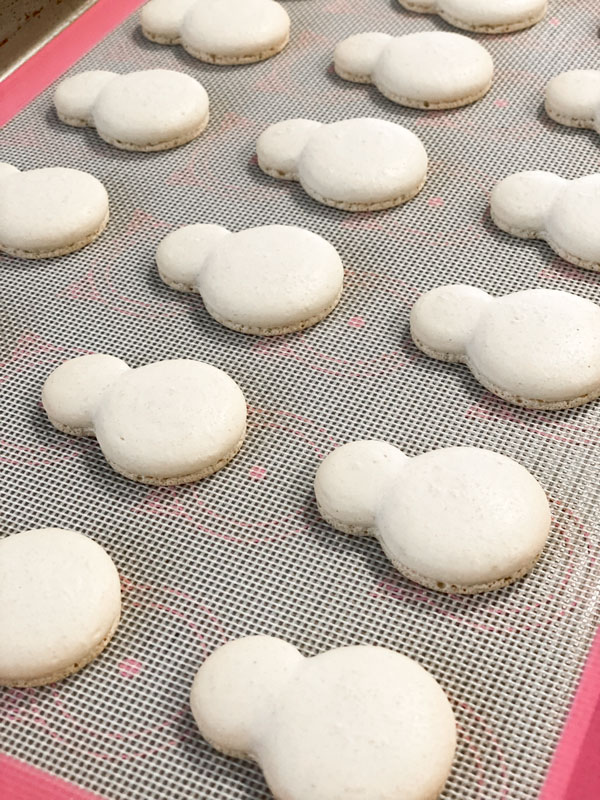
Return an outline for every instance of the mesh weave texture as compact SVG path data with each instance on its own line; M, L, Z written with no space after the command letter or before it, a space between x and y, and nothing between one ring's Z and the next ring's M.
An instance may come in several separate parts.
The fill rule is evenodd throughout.
M543 86L551 76L572 67L599 68L597 0L552 0L547 18L533 29L500 37L478 37L495 57L496 79L487 98L461 110L428 113L396 107L372 88L343 82L331 72L332 47L344 36L371 29L398 34L449 28L440 18L409 13L389 0L287 0L293 34L284 53L258 65L222 67L200 64L181 49L146 42L136 14L69 71L176 68L199 79L210 93L212 118L208 130L193 144L157 155L121 152L103 143L92 129L72 129L55 119L49 88L0 134L0 158L24 169L55 165L87 169L105 183L111 199L112 222L98 242L69 257L38 263L1 257L0 448L0 520L3 533L56 524L85 532L109 550L123 578L124 618L110 646L96 662L63 683L37 690L4 690L0 696L0 741L7 752L115 800L263 798L268 793L258 767L211 751L195 730L186 699L193 676L203 657L227 639L259 632L282 636L309 655L344 644L375 643L403 651L432 671L448 693L457 714L460 741L455 767L442 797L446 800L535 799L556 745L598 618L599 565L597 463L600 440L600 403L569 412L531 412L511 407L483 391L463 366L442 364L417 353L408 336L408 312L418 294L444 282L467 282L498 294L529 287L562 288L598 302L600 277L561 262L543 242L525 242L500 233L489 221L488 194L495 181L520 169L548 169L570 178L598 171L600 140L595 132L562 128L546 118L542 106ZM378 437L400 446L408 456L456 443L485 446L515 458L538 477L552 499L554 522L549 544L533 574L506 590L469 599L431 593L397 575L375 541L338 534L318 519L311 484L319 461L339 442ZM113 354L136 366L166 357L195 357L222 367L242 386L250 406L248 439L232 465L202 483L157 490L130 482L111 472L94 439L72 439L52 429L39 404L41 384L52 369L65 359L89 350ZM341 304L328 319L306 332L268 341L227 331L207 316L198 297L180 295L161 283L154 265L155 247L168 230L192 222L218 223L235 230L268 223L297 224L323 235L340 251L347 273ZM330 120L371 115L404 124L420 136L432 160L427 185L413 202L388 212L354 215L315 204L297 184L280 183L260 173L254 158L255 137L270 123L293 116Z

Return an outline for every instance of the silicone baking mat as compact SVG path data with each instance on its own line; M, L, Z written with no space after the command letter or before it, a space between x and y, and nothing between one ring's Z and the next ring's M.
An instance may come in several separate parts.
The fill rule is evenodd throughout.
M58 164L89 170L107 185L112 205L111 225L96 243L69 257L37 263L1 257L1 329L0 523L5 533L51 524L80 529L108 548L123 578L123 620L108 650L77 676L42 689L3 691L0 697L0 740L6 753L107 798L237 799L269 796L258 766L217 754L197 734L186 702L193 675L206 654L230 638L261 632L284 637L308 655L345 644L374 643L401 650L431 670L451 697L459 725L459 750L444 800L530 800L541 790L598 623L599 561L597 463L600 444L600 404L560 413L519 410L486 393L460 365L441 364L416 352L406 329L410 307L419 293L445 282L468 282L498 294L528 287L560 288L599 301L599 276L562 263L544 243L523 241L499 233L488 220L488 194L495 181L511 172L542 167L573 178L599 169L598 134L559 127L544 116L541 93L547 78L570 67L600 67L596 0L554 0L544 21L529 31L481 39L494 56L497 72L493 89L483 101L456 111L427 113L395 106L369 87L342 82L331 70L334 43L352 33L374 29L396 34L448 28L440 19L406 12L389 0L288 0L294 35L285 53L261 64L230 68L202 65L178 47L161 47L142 38L136 13L68 72L90 69L129 70L167 67L198 77L210 93L213 118L205 135L183 148L158 154L123 153L103 143L93 130L69 128L56 120L48 88L0 134L0 157L24 169ZM338 534L318 519L312 492L312 478L321 459L337 444L359 438L382 438L411 455L454 444L485 446L517 459L537 476L551 497L554 519L550 541L532 575L505 590L472 598L443 596L408 582L392 569L375 541ZM51 428L39 404L41 383L66 358L89 351L112 353L134 365L180 356L204 359L226 370L242 386L250 406L248 441L230 466L206 481L180 488L150 488L130 482L111 472L93 439L72 439ZM267 223L299 224L323 235L340 251L347 272L342 304L328 319L307 332L270 340L228 332L207 316L198 297L180 295L161 284L153 264L156 245L169 230L196 221L220 223L234 230ZM317 205L295 184L280 183L260 173L253 154L256 137L269 123L296 115L327 121L366 114L402 123L420 135L432 160L428 180L420 195L404 207L372 214L351 214Z

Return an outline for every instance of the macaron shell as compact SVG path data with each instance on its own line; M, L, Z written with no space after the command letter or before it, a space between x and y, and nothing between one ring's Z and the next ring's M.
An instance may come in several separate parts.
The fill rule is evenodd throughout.
M99 94L93 108L93 122L100 136L110 143L128 149L147 149L171 146L188 141L202 131L208 122L209 106L208 96L203 86L190 76L175 71L159 69L135 72L123 75L107 84Z
M147 365L123 374L104 394L94 416L94 429L102 451L113 468L131 479L153 484L174 484L199 479L219 469L238 451L244 437L246 422L246 403L240 388L226 373L206 363L183 359L174 359Z
M293 226L271 225L246 230L222 239L209 255L198 277L198 288L209 312L232 327L250 332L270 333L296 329L327 311L338 301L343 281L343 266L335 248L321 237L306 230Z
M518 292L499 298L488 304L467 344L466 353L468 364L478 379L495 392L518 402L565 406L576 400L585 402L600 394L600 307L588 300L561 291L538 289Z
M99 234L107 223L109 210L108 197L105 187L93 176L81 170L51 167L4 175L0 180L0 250L25 257L40 257L57 255L77 249Z
M104 647L118 623L121 605L120 581L116 568L107 553L91 539L73 531L55 528L47 528L11 535L0 541L0 685L33 686L55 681L82 667Z
M289 34L289 17L283 6L273 0L202 0L191 6L185 15L181 25L181 40L186 50L200 59L218 63L240 63L260 60L274 54L286 45Z
M488 91L491 85L494 71L492 58L486 49L473 40L459 34L443 32L420 32L393 39L384 49L376 63L373 74L373 82L385 96L402 104L428 108L445 108L468 103L480 98Z
M433 451L411 459L393 487L389 487L376 514L376 532L389 558L399 569L425 585L449 592L485 591L522 575L532 567L544 546L550 529L551 520L547 498L539 483L521 466L507 457L480 448L456 447Z
M308 194L323 203L350 210L360 210L390 207L411 198L423 187L427 169L427 155L421 142L414 134L399 125L376 118L360 118L342 121L322 126L311 135L300 156L298 172L300 182Z
M455 722L451 707L443 691L432 676L411 659L383 648L367 646L355 646L335 649L305 660L301 667L295 670L270 714L266 713L254 745L254 751L274 796L288 800L330 800L334 798L401 798L405 800L427 800L438 796L449 774L456 744Z

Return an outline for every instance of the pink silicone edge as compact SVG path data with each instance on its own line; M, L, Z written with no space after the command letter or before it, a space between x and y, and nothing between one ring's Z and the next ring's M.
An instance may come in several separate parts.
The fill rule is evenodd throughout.
M597 800L600 796L600 627L597 632L586 662L579 686L557 749L538 800Z
M7 800L107 800L101 796L79 787L53 775L9 756L0 754L0 797Z
M144 0L97 0L97 2L11 74L0 83L0 127L5 124L54 81L137 8L143 4Z

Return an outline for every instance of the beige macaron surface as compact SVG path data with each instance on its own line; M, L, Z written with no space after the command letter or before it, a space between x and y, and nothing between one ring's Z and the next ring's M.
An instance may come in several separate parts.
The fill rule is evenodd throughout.
M548 501L542 488L530 473L509 457L474 447L443 448L409 459L398 449L380 441L357 441L339 447L326 457L317 471L314 488L319 510L325 520L342 532L375 536L393 565L407 577L431 589L454 594L473 594L501 588L528 573L539 557L550 531L551 519Z
M202 133L209 122L209 101L205 88L191 76L173 70L156 69L120 74L102 71L83 72L62 81L55 90L54 101L57 114L63 122L78 127L89 126L95 128L102 139L120 149L148 152L173 148L187 143Z
M290 22L288 14L282 5L274 0L150 0L142 10L141 17L142 31L148 39L161 44L181 44L188 53L204 62L227 65L245 64L264 60L277 54L285 47L289 39Z
M579 69L565 72L553 77L545 87L545 108L548 115L558 123L571 127L592 129L600 133L600 70L588 69Z
M80 170L57 167L40 168L21 172L11 165L3 162L0 166L0 251L16 257L31 259L56 257L76 251L91 243L102 233L109 220L109 203L106 189L100 181L90 174Z
M530 289L495 298L475 287L463 285L449 285L435 288L422 295L412 308L410 321L412 340L426 354L442 361L465 363L474 376L485 388L509 402L531 408L554 410L576 407L595 400L600 394L600 307L591 301L563 291L543 289Z
M418 108L436 110L467 105L483 97L491 88L494 69L491 56L483 46L468 37L453 33L434 31L427 31L396 37L381 33L370 32L354 35L337 44L334 53L334 68L339 77L356 82L374 84L385 97L401 105Z
M225 372L209 364L189 359L165 360L131 370L125 362L108 355L90 355L67 361L52 372L43 386L42 403L52 424L60 430L73 435L95 435L103 453L113 469L129 479L152 485L172 485L191 482L208 476L225 466L240 450L246 431L246 403L240 388Z
M431 800L439 795L450 772L456 745L456 727L453 712L445 693L430 673L410 658L383 647L364 645L333 649L305 659L293 645L269 636L250 636L230 642L216 650L200 667L191 690L191 709L201 733L210 744L227 754L255 759L262 768L270 791L280 800L338 800L342 798Z
M343 282L343 265L334 247L321 237L307 230L293 226L276 225L262 226L231 234L221 226L199 224L185 226L169 234L159 245L156 256L160 276L168 285L181 290L199 292L210 316L227 327L246 334L275 335L301 330L317 323L331 312L340 299Z
M402 204L416 195L424 186L428 164L427 154L419 138L409 130L397 124L376 118L354 118L326 124L304 119L283 120L268 127L257 140L257 157L260 168L267 174L279 179L299 181L309 196L326 205L349 211L381 210Z
M527 171L510 175L497 183L491 192L490 207L492 219L501 230L520 238L543 239L556 253L567 261L588 270L600 272L600 228L598 221L600 214L600 174L596 173L572 180L565 179L553 173L541 171Z
M398 0L399 4L408 10L429 14L437 14L450 24L459 28L479 33L496 34L512 32L530 27L543 19L547 10L547 0Z
M82 668L98 655L108 643L118 625L121 609L121 595L119 575L112 561L103 548L82 534L59 528L46 528L26 531L0 539L0 686L37 686L57 681Z

